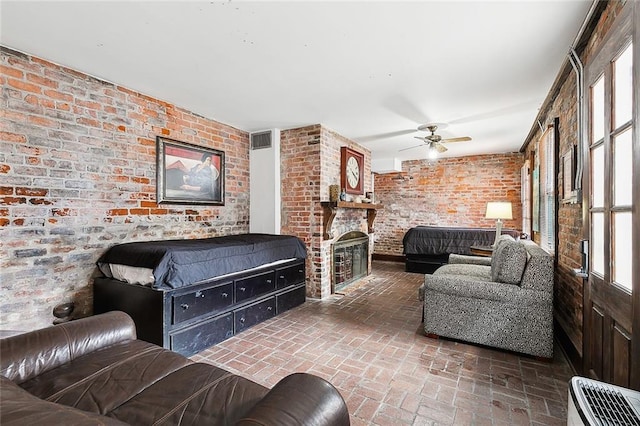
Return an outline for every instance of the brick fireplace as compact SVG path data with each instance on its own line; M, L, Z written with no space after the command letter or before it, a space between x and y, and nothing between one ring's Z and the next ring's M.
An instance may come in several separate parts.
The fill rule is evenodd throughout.
M338 237L352 231L360 231L369 238L367 266L370 271L370 260L373 249L373 234L369 230L369 223L375 215L364 208L339 208L334 211L322 206L329 201L329 186L340 182L340 147L347 146L364 154L364 192L371 191L373 186L371 175L371 156L367 149L319 124L301 128L281 130L281 186L282 190L281 213L282 220L281 233L298 236L304 241L308 251L307 264L307 296L317 298L329 297L334 291L333 284L333 270L332 247Z
M363 277L368 275L369 257L369 237L366 233L359 231L350 231L339 237L332 245L331 256L332 262L331 266L332 276L333 293L339 292L347 286Z

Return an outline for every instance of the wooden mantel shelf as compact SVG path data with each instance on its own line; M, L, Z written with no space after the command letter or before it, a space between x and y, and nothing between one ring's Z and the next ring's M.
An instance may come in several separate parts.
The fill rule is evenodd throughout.
M325 211L323 223L324 231L323 237L325 240L333 238L333 235L331 231L333 221L337 213L338 209L342 208L349 209L366 209L367 211L368 233L373 233L374 231L373 225L378 209L382 209L384 205L369 203L360 203L340 201L336 202L320 202Z

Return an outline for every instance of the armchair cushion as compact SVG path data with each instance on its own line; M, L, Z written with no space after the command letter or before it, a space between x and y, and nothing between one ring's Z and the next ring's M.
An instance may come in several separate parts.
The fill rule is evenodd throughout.
M449 257L448 264L470 264L490 266L491 264L491 257L486 257L469 255L451 254Z
M442 266L435 271L433 275L460 275L472 278L481 281L491 281L491 270L489 266L474 264L448 264Z
M491 281L512 284L520 284L527 261L527 252L525 248L521 243L514 241L505 241L500 243L493 253L491 265Z

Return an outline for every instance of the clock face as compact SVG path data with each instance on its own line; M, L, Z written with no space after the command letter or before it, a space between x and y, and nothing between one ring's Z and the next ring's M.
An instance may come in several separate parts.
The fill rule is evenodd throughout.
M356 159L352 156L348 158L346 167L347 177L347 182L351 188L356 188L358 184L359 180L360 172L358 163Z
M340 154L340 184L347 194L355 194L362 195L364 188L363 176L364 168L364 155L348 147L342 146Z

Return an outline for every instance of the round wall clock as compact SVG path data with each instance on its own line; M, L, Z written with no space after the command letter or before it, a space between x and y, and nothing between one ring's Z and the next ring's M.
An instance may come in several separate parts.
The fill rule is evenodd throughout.
M360 195L363 194L364 188L363 182L364 172L364 155L348 147L341 147L341 187L344 188L347 193Z

